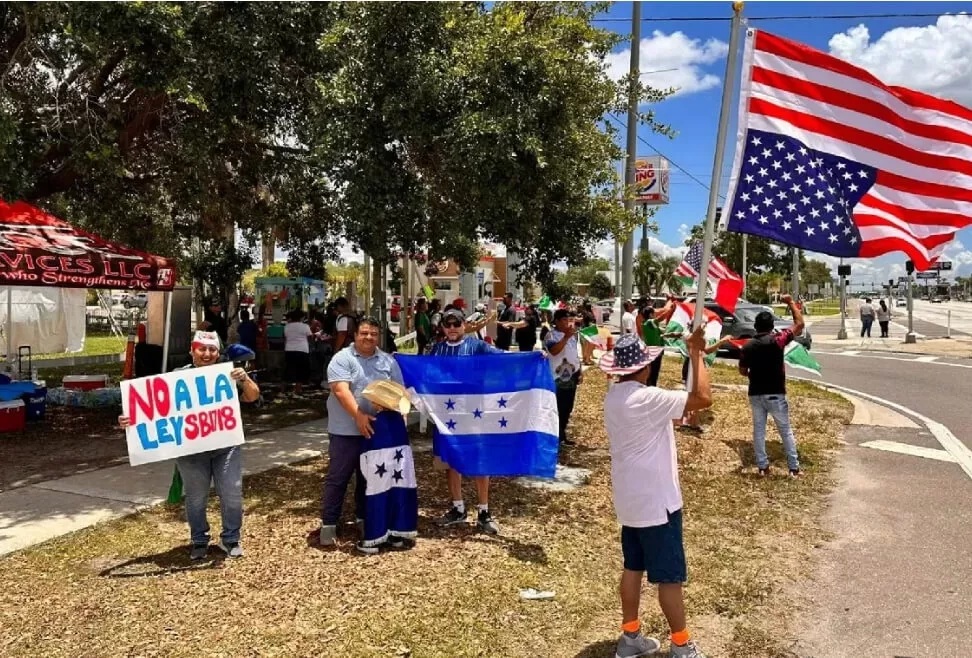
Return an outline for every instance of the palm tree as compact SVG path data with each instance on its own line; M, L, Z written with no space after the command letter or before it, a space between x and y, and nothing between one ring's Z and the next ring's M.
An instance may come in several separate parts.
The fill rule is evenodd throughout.
M675 294L682 292L683 284L675 273L681 261L678 257L662 257L649 251L639 251L633 273L636 285L643 296L661 296L666 289Z

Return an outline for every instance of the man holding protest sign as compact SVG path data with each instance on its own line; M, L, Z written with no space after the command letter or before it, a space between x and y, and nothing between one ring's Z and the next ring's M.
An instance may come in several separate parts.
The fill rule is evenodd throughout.
M191 345L192 364L172 373L122 382L124 413L119 418L119 425L126 430L131 465L175 458L183 481L187 521L190 527L192 545L191 560L204 560L208 552L210 529L206 513L211 482L215 482L220 499L222 529L218 547L231 557L241 557L240 534L242 523L242 482L241 449L243 438L239 401L253 402L259 398L260 389L243 369L220 362L220 339L215 332L197 331ZM207 367L205 372L188 372ZM242 391L236 396L236 386Z

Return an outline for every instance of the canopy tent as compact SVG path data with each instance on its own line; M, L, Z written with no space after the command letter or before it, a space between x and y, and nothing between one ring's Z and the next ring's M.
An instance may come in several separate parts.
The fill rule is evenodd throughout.
M168 292L164 352L167 352L171 295L176 279L175 264L173 260L145 253L106 240L76 228L42 210L21 201L10 204L0 200L0 285L75 288L131 289ZM7 311L7 324L11 324L13 295L8 293L6 297ZM7 327L7 356L11 358L13 332Z

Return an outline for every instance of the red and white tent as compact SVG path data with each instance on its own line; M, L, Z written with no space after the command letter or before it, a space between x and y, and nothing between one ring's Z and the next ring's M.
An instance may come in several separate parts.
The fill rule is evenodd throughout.
M175 262L171 259L145 253L106 240L74 227L42 210L21 201L10 204L0 200L0 286L22 286L68 288L132 289L146 291L163 291L169 293L166 308L164 353L167 353L172 291L176 280ZM6 323L12 323L12 291L8 288ZM12 358L12 331L6 330L8 360Z
M77 288L135 289L147 291L171 291L175 283L175 263L170 259L148 254L108 241L79 229L39 209L21 201L10 204L0 201L0 285L72 287Z

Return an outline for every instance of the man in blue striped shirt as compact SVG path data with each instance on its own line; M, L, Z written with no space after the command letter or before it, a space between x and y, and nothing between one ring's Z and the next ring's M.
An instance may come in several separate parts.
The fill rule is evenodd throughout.
M465 319L463 313L457 309L450 309L443 314L441 324L447 340L433 344L430 351L430 356L470 356L496 353L501 355L505 352L475 337L466 335ZM467 514L462 497L461 485L462 475L450 466L448 473L448 486L452 501L452 508L438 521L441 526L449 526L467 522ZM488 505L489 477L474 477L479 502L477 523L480 529L489 534L498 534L498 526L490 514ZM434 445L433 453L441 458ZM437 430L433 430L433 438L435 443Z

